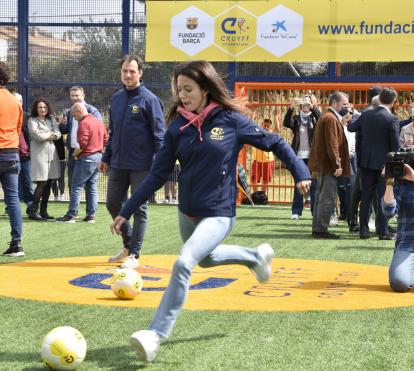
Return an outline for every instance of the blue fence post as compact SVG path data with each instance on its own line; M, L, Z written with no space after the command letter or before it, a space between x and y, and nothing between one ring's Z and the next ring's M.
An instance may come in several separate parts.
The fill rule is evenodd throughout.
M337 80L336 71L336 62L328 62L328 81L335 81Z
M29 6L27 0L19 0L18 3L18 55L17 60L18 64L17 83L17 88L18 92L22 95L23 99L23 106L25 111L27 111L28 103L28 93L29 71L29 62L28 64L29 56L28 28L29 22Z
M129 54L130 46L129 44L130 40L130 0L123 0L122 3L122 54L124 55Z
M228 83L227 81L228 88L231 93L234 93L234 88L236 80L236 62L229 62L228 65Z

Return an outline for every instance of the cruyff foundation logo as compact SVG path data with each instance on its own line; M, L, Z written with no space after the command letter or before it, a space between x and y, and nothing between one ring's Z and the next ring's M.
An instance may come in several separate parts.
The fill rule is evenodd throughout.
M255 45L256 41L256 15L237 5L236 5L216 16L215 21L215 45L227 53L236 56L246 51Z
M210 138L212 140L223 140L224 138L224 130L223 128L215 127L213 129L212 127Z
M388 267L381 266L321 261L286 259L273 259L272 278L267 283L258 284L249 270L245 267L237 265L229 265L203 269L197 266L191 276L189 298L184 308L195 310L277 311L348 310L354 310L414 306L414 295L391 292L388 281ZM171 277L171 269L177 257L149 255L141 258L141 265L138 270L144 279L144 288L135 300L125 301L117 299L110 289L111 278L115 265L107 263L107 257L81 257L50 259L3 264L0 273L0 296L36 300L66 303L128 307L156 308ZM49 284L53 279L53 291ZM25 280L28 275L31 279Z
M138 114L140 109L139 106L134 105L133 107L132 105L131 112L136 114L137 112Z

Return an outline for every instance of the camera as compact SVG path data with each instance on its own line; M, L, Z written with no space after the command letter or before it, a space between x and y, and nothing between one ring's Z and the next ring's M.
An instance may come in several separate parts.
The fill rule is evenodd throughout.
M392 178L401 179L405 174L404 164L408 164L410 167L414 168L414 149L403 148L396 152L389 152L387 155L387 161L385 165L385 177Z

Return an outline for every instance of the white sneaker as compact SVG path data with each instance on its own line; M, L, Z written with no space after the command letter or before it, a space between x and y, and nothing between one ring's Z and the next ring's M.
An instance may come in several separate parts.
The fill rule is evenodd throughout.
M122 263L121 268L129 268L133 269L139 267L139 263L134 254L132 254Z
M298 220L300 218L298 214L292 214L291 219L294 220Z
M178 204L178 200L176 198L172 198L172 199L171 203L174 204Z
M338 219L335 213L334 215L332 215L330 219L329 226L333 227L338 225Z
M131 335L130 339L130 343L136 352L139 360L146 362L152 362L156 358L156 354L159 349L160 345L160 339L158 335L155 331L149 330L142 330L135 332Z
M166 199L163 200L163 203L170 203L170 200L166 198Z
M267 282L270 278L272 274L272 268L271 261L272 263L272 258L275 254L273 248L267 243L265 243L260 245L256 248L258 260L258 264L255 265L252 269L255 275L258 282L261 283Z
M117 254L113 256L108 259L108 262L112 263L117 262L121 262L124 258L128 257L129 252L127 248L122 248Z

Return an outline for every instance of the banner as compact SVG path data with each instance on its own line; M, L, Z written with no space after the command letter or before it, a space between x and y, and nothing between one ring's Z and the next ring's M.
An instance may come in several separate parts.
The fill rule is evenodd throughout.
M300 61L304 62L321 61L412 61L414 57L414 17L411 12L412 0L402 0L385 1L371 0L289 0L275 1L147 1L147 20L146 61L179 61L193 59L205 59L211 61L237 61L241 62L254 61L267 62Z

